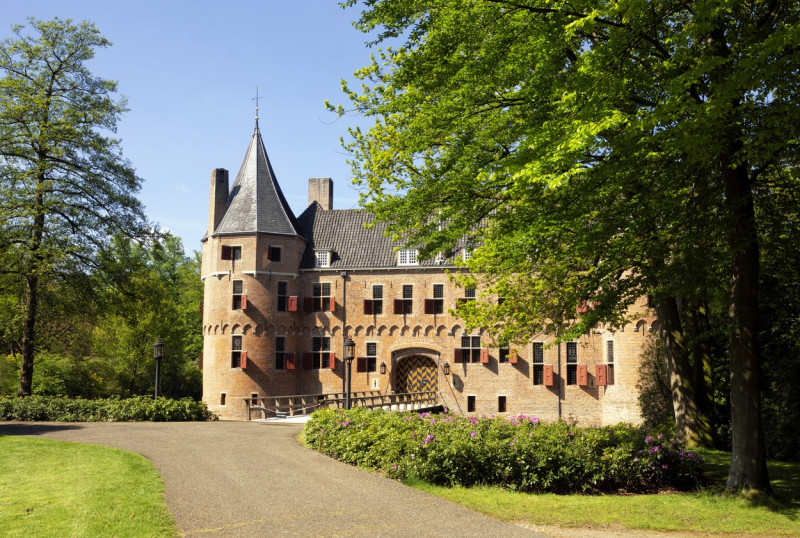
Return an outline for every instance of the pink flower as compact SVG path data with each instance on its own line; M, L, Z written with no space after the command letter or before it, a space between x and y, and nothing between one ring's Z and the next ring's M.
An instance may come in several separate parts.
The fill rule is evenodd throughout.
M477 434L477 432L476 431L472 431L470 434L471 437L475 437Z

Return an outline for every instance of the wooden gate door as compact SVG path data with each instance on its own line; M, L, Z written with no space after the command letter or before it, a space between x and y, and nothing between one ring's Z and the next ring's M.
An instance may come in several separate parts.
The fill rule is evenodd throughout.
M420 356L413 356L402 359L398 364L396 378L396 393L422 392L425 391L438 391L438 385L437 368L434 360L428 357Z

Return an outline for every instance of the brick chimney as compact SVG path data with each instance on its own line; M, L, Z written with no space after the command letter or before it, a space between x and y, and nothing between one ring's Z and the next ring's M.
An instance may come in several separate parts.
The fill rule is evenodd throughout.
M227 205L229 190L229 178L227 169L218 168L213 170L210 175L210 192L209 215L209 227L208 234L209 238L213 234L227 210Z
M333 206L333 183L331 178L321 177L309 178L308 197L308 204L311 205L315 202L318 202L324 210L332 210Z

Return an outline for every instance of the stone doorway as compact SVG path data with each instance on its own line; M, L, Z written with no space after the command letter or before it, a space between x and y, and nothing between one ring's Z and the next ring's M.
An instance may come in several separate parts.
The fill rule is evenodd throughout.
M429 357L418 355L402 358L397 365L395 381L395 393L402 393L432 391L438 392L438 370L435 361Z

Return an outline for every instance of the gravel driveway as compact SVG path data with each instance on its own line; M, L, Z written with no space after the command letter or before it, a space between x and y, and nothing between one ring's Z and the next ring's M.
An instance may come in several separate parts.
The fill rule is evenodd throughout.
M0 435L26 435L111 446L142 454L154 463L164 479L166 502L181 533L186 536L264 537L269 536L537 536L532 531L497 521L454 504L377 475L336 461L298 445L294 437L303 427L299 424L230 422L187 423L0 423Z

